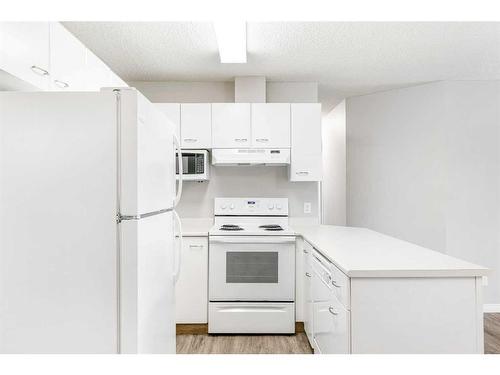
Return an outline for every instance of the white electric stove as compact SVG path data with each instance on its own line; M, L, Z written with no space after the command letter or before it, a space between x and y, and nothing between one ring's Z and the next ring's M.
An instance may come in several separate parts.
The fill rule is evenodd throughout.
M295 234L288 226L288 198L215 198L215 223L209 233L209 333L295 333Z

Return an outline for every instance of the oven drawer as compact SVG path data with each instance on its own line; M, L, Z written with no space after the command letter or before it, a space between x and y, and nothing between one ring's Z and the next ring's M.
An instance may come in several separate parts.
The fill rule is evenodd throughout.
M244 302L224 303L226 302L209 302L209 319L208 332L215 334L219 333L263 334L291 334L295 333L295 312L294 303L274 303Z

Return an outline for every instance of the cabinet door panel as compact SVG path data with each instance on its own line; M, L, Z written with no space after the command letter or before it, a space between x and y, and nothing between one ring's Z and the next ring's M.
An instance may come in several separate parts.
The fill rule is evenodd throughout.
M208 305L208 241L206 237L184 237L183 242L181 269L179 279L176 285L176 322L185 324L190 323L207 323Z
M290 104L284 103L260 103L258 104L252 104L252 146L259 148L290 148Z
M22 81L26 82L36 90L47 90L49 83L49 22L0 22L0 70L3 70Z
M320 181L322 178L322 153L321 130L321 105L317 103L303 103L299 104L291 104L291 154L290 181Z
M207 103L190 103L188 104L181 104L181 147L189 149L198 148L212 148L211 113L211 105Z
M85 77L86 69L86 49L84 45L58 22L50 23L50 49L51 89L55 91L80 91L86 89Z
M350 354L350 314L334 297L331 301L314 302L314 336L315 348L319 354Z
M304 273L303 277L304 283L304 329L308 338L310 344L314 349L313 332L313 310L312 287L312 277L313 273L310 261L310 252L304 246L304 250L309 252L303 254L303 265Z
M250 103L214 103L212 106L212 143L214 148L248 148L251 143Z
M174 131L179 140L181 139L181 134L180 111L180 103L157 103L156 106L167 118L170 122L171 121L174 127Z

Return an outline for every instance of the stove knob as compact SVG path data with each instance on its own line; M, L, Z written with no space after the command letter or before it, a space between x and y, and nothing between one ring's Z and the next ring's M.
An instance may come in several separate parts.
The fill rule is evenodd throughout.
M232 210L235 208L234 204L231 204L230 207L231 211Z
M269 204L268 206L269 210L273 210L274 209L274 205L273 204Z
M224 204L222 204L221 207L222 210L225 210L227 206Z
M276 204L276 208L277 210L281 210L282 207L281 204Z

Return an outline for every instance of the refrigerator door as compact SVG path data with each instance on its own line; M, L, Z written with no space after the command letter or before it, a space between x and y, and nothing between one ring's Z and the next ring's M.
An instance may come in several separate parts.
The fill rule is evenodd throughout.
M120 299L121 353L152 353L175 354L175 305L174 282L174 255L173 212L168 212L138 220L128 220L120 223L121 239L120 261L121 265L120 286L121 292Z
M1 92L0 100L0 353L117 353L117 345L116 202L116 125L115 97L110 93L36 92Z
M115 92L117 97L118 123L121 156L119 161L120 183L120 211L123 216L135 216L171 208L173 207L175 183L175 163L173 138L174 126L157 108L135 89L127 88Z

